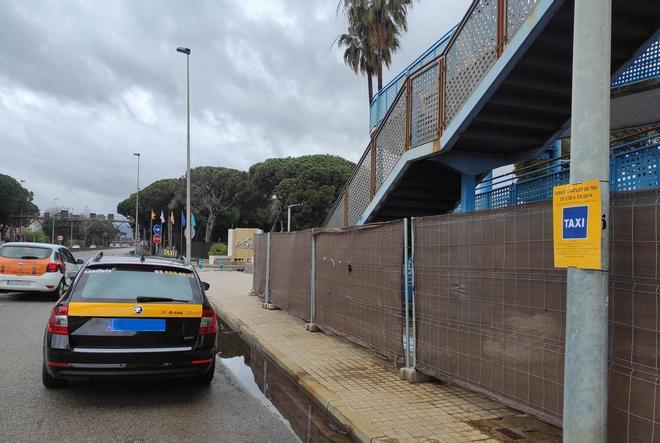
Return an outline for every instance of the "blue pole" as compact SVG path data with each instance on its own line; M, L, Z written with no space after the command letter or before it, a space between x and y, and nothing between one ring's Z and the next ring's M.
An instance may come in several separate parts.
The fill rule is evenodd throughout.
M549 150L551 159L556 159L551 162L551 167L549 172L553 174L559 173L561 169L561 159L558 158L561 157L561 139L557 139L551 146Z
M471 175L461 174L461 201L460 206L461 212L473 212L475 209L476 175Z

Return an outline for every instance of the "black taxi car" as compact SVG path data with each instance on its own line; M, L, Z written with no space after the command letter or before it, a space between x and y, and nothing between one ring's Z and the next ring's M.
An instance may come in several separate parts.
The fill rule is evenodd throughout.
M184 259L105 256L100 253L82 267L66 293L56 304L51 313L44 336L42 380L47 388L62 386L74 379L162 377L190 377L203 384L212 382L215 366L217 324L216 315L204 292L209 286L201 281L193 266Z

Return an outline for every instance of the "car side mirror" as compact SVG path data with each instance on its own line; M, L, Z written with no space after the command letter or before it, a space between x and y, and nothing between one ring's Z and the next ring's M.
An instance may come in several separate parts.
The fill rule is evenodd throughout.
M202 282L202 286L204 290L208 290L210 288L210 284L206 282Z
M76 264L84 264L84 261L81 259L77 259L76 262Z

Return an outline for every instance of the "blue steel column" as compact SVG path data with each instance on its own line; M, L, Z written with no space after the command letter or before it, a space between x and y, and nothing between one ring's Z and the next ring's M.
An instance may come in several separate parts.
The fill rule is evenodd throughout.
M561 169L561 159L558 158L561 157L561 139L557 139L552 145L549 150L551 159L556 159L551 162L550 167L549 173L554 174L559 173Z
M476 176L463 174L461 176L461 199L460 208L461 212L473 212L475 209L475 207Z

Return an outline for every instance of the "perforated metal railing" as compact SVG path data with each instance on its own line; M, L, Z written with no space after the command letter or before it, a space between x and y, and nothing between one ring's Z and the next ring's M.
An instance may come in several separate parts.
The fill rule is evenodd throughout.
M406 149L405 142L406 137L407 91L404 89L391 109L388 117L384 122L379 133L375 136L376 144L376 164L375 177L376 189L380 188L396 165Z
M457 113L497 58L498 34L497 36L498 22L497 0L480 0L473 5L472 9L457 35L447 51L447 65L445 109L446 117L448 124Z
M518 1L511 1L507 2L506 14L507 36L513 36L523 24L527 17L535 7L539 0L520 0Z
M349 183L348 188L348 214L347 219L348 225L352 225L356 224L369 203L371 199L370 191L371 189L371 156L370 150L367 150L358 164L354 174Z
M447 126L458 113L502 52L507 41L511 41L538 4L539 0L474 0L462 22L443 37L377 94L370 111L372 127L378 124L378 128L357 167L335 203L326 220L326 227L338 227L358 222L375 194L386 181L406 150L437 140ZM536 177L527 184L519 180L513 188L500 187L477 199L477 207L495 207L534 200L538 194L549 193L552 185L569 179L559 172L541 179ZM657 39L611 83L615 87L660 76L660 38ZM623 168L617 186L632 186L645 187L654 180L647 173L626 175L625 170L637 168L639 162L648 160L648 153L643 152L623 158L616 155L614 168Z
M411 142L412 146L420 145L431 141L437 138L439 126L439 96L438 92L439 72L440 68L438 64L434 64L411 79L411 111L412 115Z
M444 51L451 37L459 25L456 25L440 38L434 44L402 71L393 79L384 86L382 90L376 93L373 98L370 108L370 129L377 127L382 121L399 91L406 83L407 77L441 55Z
M542 166L517 175L513 172L482 182L481 189L485 187L493 189L484 192L478 193L475 200L475 209L480 210L496 208L551 199L553 186L569 183L570 160L558 158L543 162ZM655 134L630 142L612 147L611 152L610 167L610 191L628 191L660 187L660 134Z
M612 87L616 87L645 80L654 77L660 76L660 38L645 49L639 57L626 67L612 83Z

